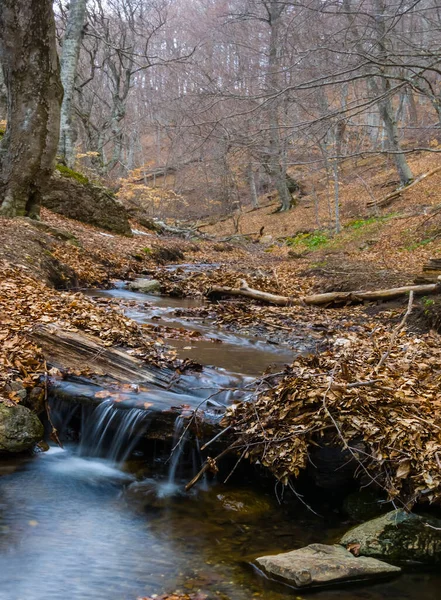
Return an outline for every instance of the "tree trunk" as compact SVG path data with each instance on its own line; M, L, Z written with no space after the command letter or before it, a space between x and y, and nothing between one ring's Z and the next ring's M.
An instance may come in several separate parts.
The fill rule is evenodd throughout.
M379 101L379 111L383 120L389 144L389 149L393 151L393 157L400 179L401 185L406 185L413 179L413 175L402 150L399 138L399 133L392 104L391 97L387 94L390 89L390 79L381 77L379 86L374 78L369 78L370 89L378 96L383 95L384 99ZM388 58L387 44L388 34L385 20L386 10L386 4L384 0L374 0L374 7L376 11L375 19L376 35L381 59L386 62Z
M258 198L255 179L255 175L252 164L251 159L248 165L247 172L250 194L251 205L254 209L258 207Z
M53 168L58 142L61 104L63 92L60 80L60 72L56 45L54 16L51 0L0 0L0 48L7 92L7 128L3 142L0 158L0 215L38 217L41 198L48 184Z
M75 158L72 124L72 107L74 92L74 86L85 18L87 0L72 0L69 12L65 35L63 41L61 60L61 81L63 86L64 92L63 100L61 109L60 132L60 137L58 149L58 153L67 166L74 168Z
M397 171L399 175L401 184L406 185L414 178L411 170L402 151L401 145L399 139L399 134L397 124L394 116L392 104L390 98L387 98L379 103L379 108L380 114L383 120L388 140L388 149L393 151L393 157Z
M6 87L4 82L3 69L2 65L0 63L0 121L6 119L7 107L7 94Z
M279 195L282 211L289 210L293 199L288 187L286 177L286 171L281 160L283 152L280 136L279 109L279 99L273 99L269 104L269 171ZM268 76L268 85L270 94L274 94L280 91L281 55L281 49L280 30L282 13L284 9L284 5L274 0L269 3L269 18L270 34L268 67L269 71Z
M395 117L391 98L389 94L390 88L390 81L386 75L385 71L379 70L376 76L368 75L367 80L368 88L373 97L378 99L379 112L384 124L384 128L388 139L388 149L393 153L393 157L402 186L406 185L414 178L401 147L398 129ZM378 52L378 57L382 62L387 62L389 57L387 47L388 33L386 25L386 5L384 0L373 0L373 5L375 9L375 18L373 24ZM351 0L344 0L342 5L347 15L350 30L354 36L356 49L362 57L365 53L361 35L354 23ZM366 72L366 66L362 70Z

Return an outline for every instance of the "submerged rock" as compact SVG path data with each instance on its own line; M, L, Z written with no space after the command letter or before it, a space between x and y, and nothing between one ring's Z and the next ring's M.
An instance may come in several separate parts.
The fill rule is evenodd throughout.
M269 514L274 508L274 504L271 498L253 489L241 488L233 489L229 487L221 486L216 486L203 493L201 498L205 505L218 514L223 520L227 515L229 519L243 523L255 522Z
M264 556L256 559L256 563L268 575L298 588L320 587L340 583L358 581L369 581L394 576L400 573L401 569L373 558L356 557L340 545L312 544L306 547L286 553L270 556Z
M43 438L44 432L44 428L38 417L27 408L21 405L10 406L0 403L0 453L19 453L30 449Z
M156 292L160 291L161 286L160 281L153 279L138 278L128 284L128 288L132 291L135 291L143 293L149 293Z
M441 520L405 512L399 509L355 527L347 532L339 542L345 546L356 546L359 555L388 559L396 561L411 560L432 564L441 563Z

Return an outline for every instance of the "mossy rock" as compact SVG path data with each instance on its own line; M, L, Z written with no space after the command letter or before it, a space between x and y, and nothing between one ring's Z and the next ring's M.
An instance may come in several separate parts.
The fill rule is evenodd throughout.
M44 434L44 428L38 417L27 408L21 405L8 406L4 403L0 403L0 453L17 453L32 449L34 445L42 439Z
M43 199L43 206L68 218L96 226L116 234L132 235L131 228L125 207L119 202L111 191L103 187L90 183L86 177L59 164L51 180L49 190Z
M355 545L360 555L394 561L416 561L428 564L441 564L441 520L405 512L399 509L350 529L341 539L339 543L346 547Z
M87 177L80 173L71 169L65 165L58 163L56 166L56 170L64 177L72 178L79 183L84 185L89 184L89 180Z

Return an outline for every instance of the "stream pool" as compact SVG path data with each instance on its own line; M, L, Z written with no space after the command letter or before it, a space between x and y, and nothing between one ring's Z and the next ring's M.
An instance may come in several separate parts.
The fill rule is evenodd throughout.
M116 463L116 456L94 452L94 441L85 446L74 445L23 458L10 459L0 463L0 600L129 600L177 591L206 593L210 600L280 600L304 598L304 594L268 581L250 566L251 561L261 555L290 550L315 542L334 542L347 526L336 519L329 522L293 504L278 506L274 492L247 485L241 481L226 485L220 482L202 483L187 495L182 491L191 474L179 472L176 461L170 460L169 472L145 466L140 458L133 458L127 463ZM265 342L216 331L210 323L195 323L194 328L225 337L212 353L195 341L195 353L204 363L251 375L274 363L279 366L293 357L293 350L273 347ZM312 597L316 600L434 600L441 597L441 574L416 571L385 583L315 592ZM169 325L176 318L170 312L184 301L170 302L119 289L101 294L153 302L152 311L130 308L136 320L147 322L155 316ZM181 326L191 326L187 320Z
M272 586L248 566L246 562L259 555L296 548L309 543L332 539L340 531L323 523L322 519L298 510L289 514L279 508L271 494L264 498L271 504L264 517L254 520L226 509L219 499L232 488L220 484L209 489L200 489L188 495L162 493L166 478L144 480L142 484L132 483L133 475L105 460L78 456L74 449L62 450L54 449L15 464L16 471L3 475L0 488L0 600L134 600L139 597L175 591L204 591L211 599L236 600L278 600L303 597L299 592ZM441 575L413 572L390 582L369 586L317 592L312 596L316 600L434 600L440 597ZM248 502L262 503L262 491L248 490ZM12 466L9 460L5 467L9 472Z

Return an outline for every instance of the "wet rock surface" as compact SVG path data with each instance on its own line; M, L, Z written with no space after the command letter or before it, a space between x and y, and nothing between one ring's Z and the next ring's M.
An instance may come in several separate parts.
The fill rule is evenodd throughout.
M43 426L38 417L27 408L21 405L9 406L0 403L0 453L19 453L30 449L39 441L43 438L44 432Z
M344 548L338 545L312 544L306 547L286 553L270 556L264 556L256 559L257 566L265 571L268 575L298 588L322 587L338 583L374 580L394 576L400 573L401 569L373 558L356 557Z
M375 557L397 561L417 561L430 564L441 564L441 520L405 512L400 509L364 523L350 530L341 538L340 543L345 546L355 546L359 555Z
M154 279L138 278L128 284L128 287L130 291L145 293L160 292L161 285L159 281Z

